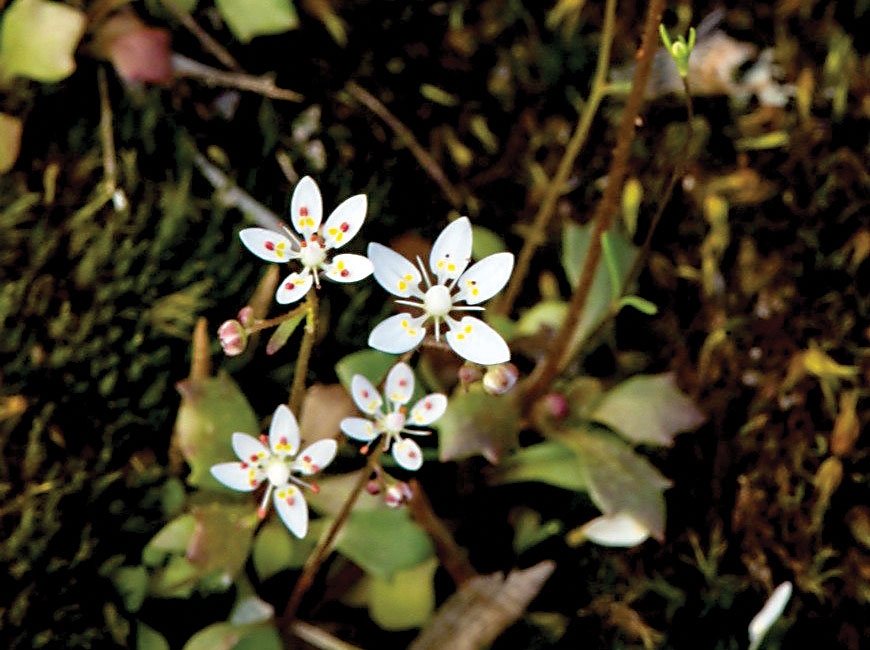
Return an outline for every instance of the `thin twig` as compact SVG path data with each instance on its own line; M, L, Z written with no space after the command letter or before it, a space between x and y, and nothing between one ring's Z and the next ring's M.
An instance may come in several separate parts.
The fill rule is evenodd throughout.
M374 445L371 450L366 466L362 469L358 478L343 504L341 509L332 522L327 532L308 558L298 579L282 616L278 621L278 630L292 631L291 625L295 618L303 597L313 584L316 574L330 552L338 534L348 519L357 500L365 487L368 483L374 470L378 465L383 445Z
M181 7L173 0L160 0L162 5L190 32L198 39L204 50L211 54L226 67L230 70L237 72L241 72L242 68L232 55L211 36L195 22L191 15Z
M601 237L610 227L614 214L618 208L624 182L627 175L630 152L636 129L636 120L643 102L644 93L651 68L658 38L658 27L664 7L664 0L650 0L644 24L641 45L629 95L623 109L608 175L608 181L593 217L593 230L578 284L573 293L565 318L559 331L552 341L543 363L535 370L523 394L526 407L531 407L537 398L543 394L568 360L572 341L591 290L592 284L602 254Z
M196 79L210 86L228 87L253 92L269 98L293 102L301 102L304 98L301 94L277 87L271 75L256 76L241 72L227 72L204 64L177 53L173 53L171 59L173 74L177 77L187 77Z
M607 75L609 67L610 53L614 35L616 0L607 0L599 56L589 95L575 129L557 168L556 173L547 186L540 206L520 252L509 284L495 308L496 312L504 315L509 314L526 278L532 258L540 245L545 240L543 236L555 211L558 200L564 193L567 181L577 159L586 141L593 119L596 114L601 101L607 92Z
M419 483L416 479L411 479L410 484L412 496L408 503L409 511L412 517L427 533L435 544L436 552L440 562L450 575L457 587L461 587L465 583L478 575L474 568L470 563L464 550L457 545L452 535L441 520L436 516L426 495Z
M318 300L316 289L312 288L307 295L305 306L307 310L306 322L295 365L293 378L289 401L289 408L294 413L299 413L304 396L307 372L316 337L318 310Z
M363 650L359 647L345 642L339 639L318 627L302 621L294 621L290 627L290 632L306 643L322 650Z
M436 182L449 202L456 208L460 208L464 203L462 193L450 182L442 169L430 154L416 139L411 131L374 96L355 82L351 81L346 84L345 89L351 96L383 120L396 134L400 138L430 177Z
M217 190L217 199L224 206L237 208L248 218L259 226L283 233L287 230L283 221L274 213L258 202L236 185L228 176L201 154L197 153L194 157L194 163Z

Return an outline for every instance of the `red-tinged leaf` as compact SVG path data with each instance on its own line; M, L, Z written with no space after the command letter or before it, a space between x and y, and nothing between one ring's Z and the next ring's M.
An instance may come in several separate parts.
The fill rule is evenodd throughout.
M705 421L705 417L690 398L679 390L672 372L658 375L636 376L621 383L605 393L591 414L592 419L606 425L630 441L635 443L671 446L676 434L696 428Z
M438 429L440 450L439 455L441 461L457 460L480 454L493 464L497 464L507 450L514 448L517 444L520 416L515 402L504 396L496 396L481 392L470 392L462 394L456 394L450 399L446 413L433 426Z

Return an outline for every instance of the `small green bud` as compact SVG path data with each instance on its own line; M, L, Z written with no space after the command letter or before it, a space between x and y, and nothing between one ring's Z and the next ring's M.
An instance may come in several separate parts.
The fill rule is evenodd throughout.
M663 24L660 24L659 29L661 39L666 49L676 65L680 77L684 79L687 78L689 70L689 59L696 41L696 31L692 26L689 30L689 36L688 43L682 35L677 38L676 42L672 42Z

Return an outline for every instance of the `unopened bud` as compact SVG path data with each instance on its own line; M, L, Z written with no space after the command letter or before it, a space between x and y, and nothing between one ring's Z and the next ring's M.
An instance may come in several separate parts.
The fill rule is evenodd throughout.
M493 395L498 395L503 394L511 390L516 383L519 373L517 367L511 363L505 363L489 367L483 377L482 383L486 392Z
M458 379L462 385L466 386L480 379L482 375L479 368L476 366L466 364L461 366L457 372Z
M218 338L226 356L236 356L244 352L247 344L248 334L242 323L236 320L227 320L218 328Z
M253 308L249 305L242 308L238 313L237 318L240 323L247 328L254 324L255 317Z
M413 495L411 488L406 482L398 482L388 488L384 496L385 504L389 507L397 508L406 503Z
M554 419L560 420L567 416L569 412L569 407L567 399L562 395L558 393L551 393L544 396L543 401L546 414L550 417Z
M374 496L380 493L381 487L380 483L376 480L370 480L366 486L366 490L368 494Z

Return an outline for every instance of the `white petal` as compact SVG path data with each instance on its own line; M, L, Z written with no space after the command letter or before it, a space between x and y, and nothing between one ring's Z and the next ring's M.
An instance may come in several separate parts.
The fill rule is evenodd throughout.
M294 248L293 242L283 235L271 230L263 228L247 228L239 232L240 238L245 247L254 254L264 260L271 262L282 263L299 257L299 253Z
M284 456L290 455L291 456L295 455L299 447L299 428L295 417L286 405L282 404L276 408L270 425L269 434L269 441L272 452Z
M365 219L367 207L367 199L365 195L360 194L351 197L342 202L331 214L326 221L323 228L323 238L327 248L337 249L344 245L357 234Z
M295 485L290 484L275 490L273 499L276 511L289 530L300 539L306 536L308 527L308 508L301 490Z
M310 289L313 283L313 277L310 272L300 273L294 272L289 275L281 282L276 293L276 301L280 304L289 304L297 301L304 297Z
M233 433L231 441L232 446L240 461L248 463L257 463L271 455L269 451L257 438L244 433Z
M235 490L242 491L251 491L257 488L265 477L263 473L257 470L256 466L248 463L230 462L213 465L210 469L212 476L221 483L226 486Z
M385 384L385 395L388 400L395 405L403 405L407 403L413 394L415 382L413 372L407 364L403 362L399 362L392 367L387 376Z
M346 417L341 420L340 425L341 430L348 436L353 439L365 442L369 442L379 435L381 432L377 430L373 422L367 419L356 417Z
M422 426L430 424L440 418L444 413L447 407L448 401L445 395L438 393L434 393L426 396L415 403L411 410L408 420L408 424L418 425Z
M412 349L418 345L425 337L426 331L423 325L426 315L414 318L407 314L401 313L384 320L373 329L368 340L368 345L373 348L391 354L400 354Z
M368 256L373 264L373 270L375 279L385 290L398 297L416 297L422 299L423 295L419 288L422 278L420 271L410 262L405 258L387 247L377 243L370 243L367 250Z
M487 300L500 291L508 281L513 268L514 260L513 254L504 252L490 255L470 267L459 279L456 286L460 289L453 297L454 302L463 300L470 305L475 305Z
M311 475L319 472L333 461L337 452L338 445L334 439L328 438L314 442L304 449L294 461L292 465L292 470L297 471L305 475Z
M353 254L341 254L335 256L324 273L325 277L336 282L347 283L355 282L365 278L372 274L373 270L372 262L365 256Z
M484 365L491 365L510 361L510 351L506 343L498 333L484 322L474 317L466 316L459 322L448 320L450 328L445 337L449 345L458 355L472 362Z
M302 234L305 240L310 239L311 234L316 232L320 226L322 218L322 198L316 182L310 177L306 176L299 181L295 188L291 201L291 220L297 231Z
M458 278L466 268L471 258L472 242L472 232L471 225L467 217L461 217L444 228L434 243L430 255L429 264L432 272L436 274L439 284L443 284L446 280Z
M351 394L354 401L360 410L367 414L372 415L378 413L383 402L380 394L367 378L362 375L357 374L352 377L351 384Z
M620 512L613 514L600 516L586 523L581 529L584 536L588 539L600 545L612 547L632 547L640 544L649 537L650 531L629 514Z
M423 462L423 456L420 448L412 439L399 439L392 445L392 454L397 463L403 468L407 470L414 471L420 468Z
M758 647L770 628L781 616L792 594L792 583L787 581L779 585L773 592L762 608L750 622L748 630L750 642L749 650L754 650Z

